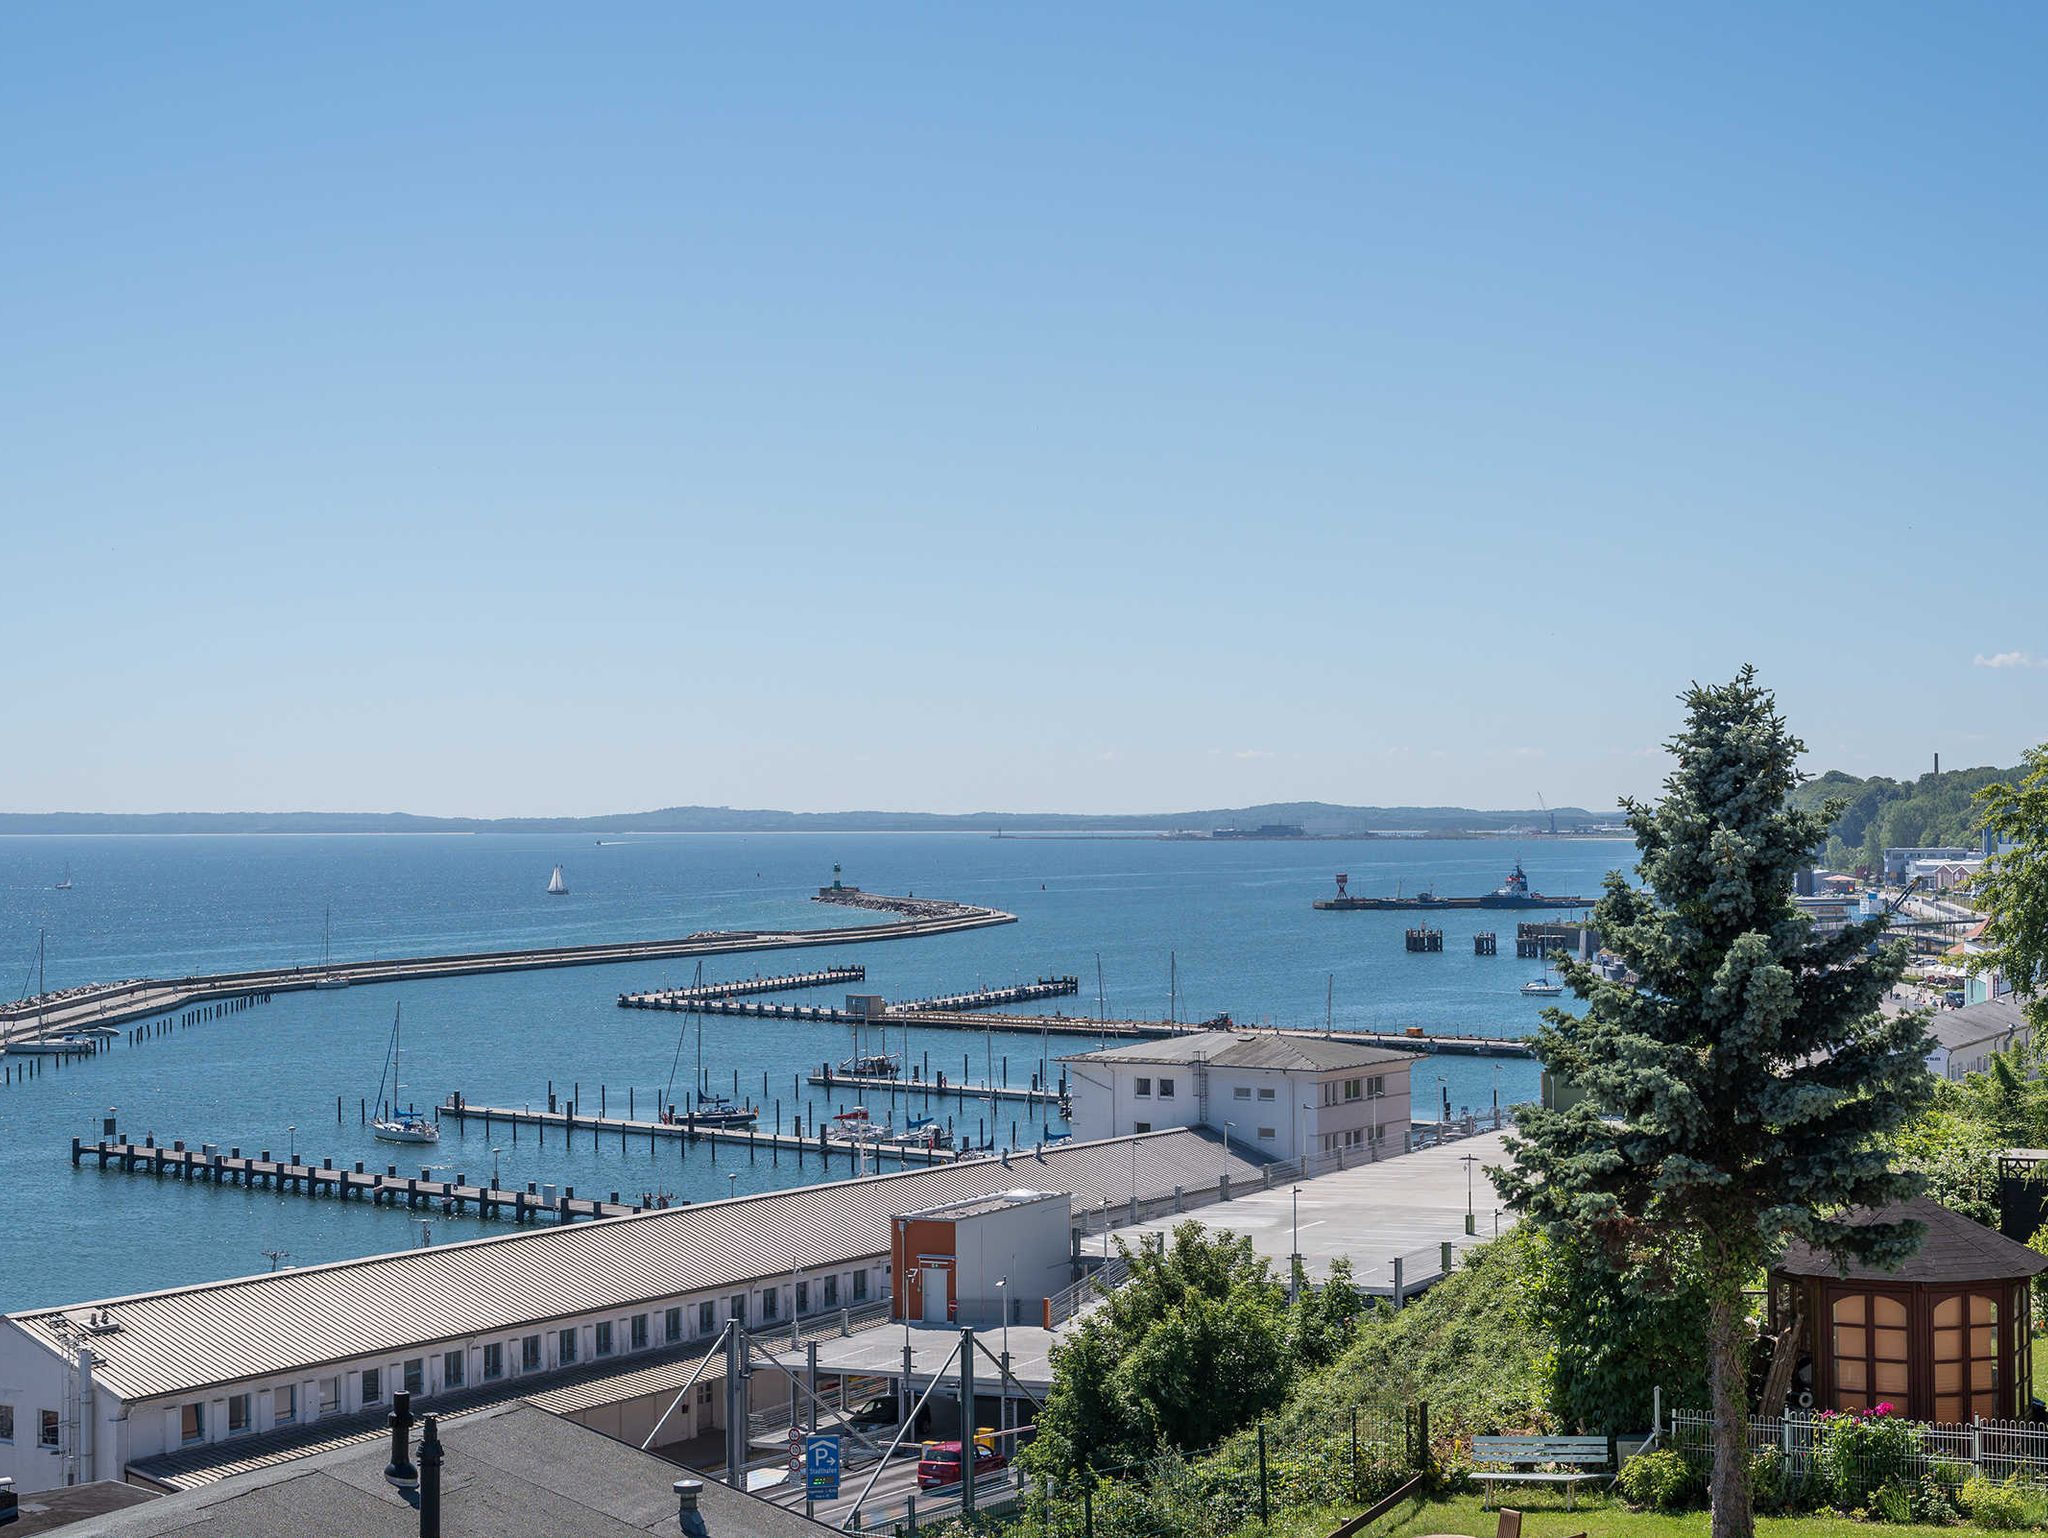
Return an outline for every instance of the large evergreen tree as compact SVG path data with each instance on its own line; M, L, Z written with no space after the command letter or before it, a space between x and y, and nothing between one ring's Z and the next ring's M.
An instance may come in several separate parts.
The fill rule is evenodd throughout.
M1846 1207L1879 1205L1912 1194L1916 1182L1893 1168L1882 1141L1927 1100L1924 1023L1916 1016L1885 1017L1877 1006L1905 965L1897 946L1868 955L1874 924L1817 938L1791 898L1794 874L1824 841L1836 810L1798 811L1787 805L1803 750L1748 667L1728 685L1688 690L1686 726L1669 745L1677 761L1659 804L1624 803L1639 846L1641 891L1613 872L1593 913L1602 941L1640 976L1639 986L1608 981L1574 961L1562 969L1584 1012L1549 1011L1536 1048L1547 1069L1586 1094L1570 1111L1523 1107L1501 1182L1509 1201L1550 1232L1622 1269L1653 1255L1682 1257L1704 1294L1716 1455L1712 1489L1714 1538L1747 1538L1752 1531L1746 1436L1750 1331L1743 1292L1794 1234L1845 1257L1894 1264L1918 1244L1917 1224L1853 1227L1837 1221Z

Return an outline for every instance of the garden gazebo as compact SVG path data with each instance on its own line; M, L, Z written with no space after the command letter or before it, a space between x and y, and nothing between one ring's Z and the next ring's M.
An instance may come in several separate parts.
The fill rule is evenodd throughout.
M1895 1272L1855 1262L1843 1266L1826 1253L1795 1240L1769 1275L1769 1319L1774 1335L1797 1319L1800 1360L1793 1393L1796 1404L1824 1410L1863 1410L1885 1401L1915 1419L1945 1423L2015 1417L2027 1407L2021 1395L2030 1381L2029 1289L2032 1277L2048 1267L2048 1258L1923 1197L1851 1219L1871 1223L1915 1219L1925 1226L1924 1242Z

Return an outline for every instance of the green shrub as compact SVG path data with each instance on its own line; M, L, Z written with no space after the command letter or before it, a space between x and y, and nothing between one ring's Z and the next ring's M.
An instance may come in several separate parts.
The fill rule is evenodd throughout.
M1788 1468L1782 1455L1774 1448L1757 1449L1752 1453L1750 1469L1753 1508L1759 1513L1774 1514L1789 1510L1800 1504L1801 1489L1798 1481Z
M1620 1471L1615 1485L1631 1505L1668 1512L1682 1509L1694 1497L1696 1481L1692 1469L1684 1457L1674 1449L1662 1448L1629 1459Z
M1816 1469L1826 1495L1834 1505L1847 1509L1863 1506L1873 1493L1892 1485L1903 1489L1913 1482L1909 1472L1918 1452L1919 1437L1916 1425L1893 1412L1890 1404L1881 1404L1868 1412L1822 1413Z
M1962 1485L1959 1497L1962 1508L1976 1527L1994 1530L2016 1530L2027 1525L2028 1513L2025 1493L2014 1479L1999 1484L1981 1476L1972 1476Z

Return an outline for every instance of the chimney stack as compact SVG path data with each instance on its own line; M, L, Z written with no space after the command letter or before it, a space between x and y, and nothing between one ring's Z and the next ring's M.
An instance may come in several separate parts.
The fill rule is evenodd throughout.
M387 1481L401 1490L416 1487L419 1474L409 1458L409 1434L412 1422L409 1392L399 1391L393 1394L393 1407L389 1419L392 1439L390 1460L385 1471Z
M672 1488L678 1502L678 1521L680 1531L688 1538L708 1538L708 1532L699 1508L699 1499L704 1486L701 1480L690 1478L673 1481Z
M440 1538L441 1513L440 1490L441 1468L445 1456L437 1432L437 1416L429 1415L424 1418L424 1428L419 1450L420 1485L419 1494L420 1538Z

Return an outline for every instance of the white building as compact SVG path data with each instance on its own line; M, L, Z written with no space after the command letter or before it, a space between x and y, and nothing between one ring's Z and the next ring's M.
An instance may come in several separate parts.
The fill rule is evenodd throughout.
M1958 1080L1970 1073L1985 1071L1993 1054L2028 1042L2032 1028L2021 1005L2010 996L1971 1004L1959 1009L1937 1011L1928 1024L1933 1046L1926 1061L1930 1072L1941 1078Z
M1898 884L1908 879L1913 863L1923 861L1945 862L1971 859L1978 852L1973 849L1955 846L1914 846L1910 847L1888 847L1882 851L1883 879L1889 884Z
M1417 1055L1307 1034L1210 1031L1062 1058L1068 1072L1072 1124L1077 1138L1103 1138L1177 1127L1204 1126L1278 1160L1353 1150L1370 1159L1404 1151L1411 1122L1410 1069Z
M1262 1160L1189 1131L1108 1143L1081 1143L491 1238L13 1314L0 1321L0 1471L24 1493L95 1480L130 1480L161 1489L208 1483L235 1469L300 1456L315 1443L378 1435L395 1390L409 1390L423 1414L572 1388L576 1418L639 1446L729 1319L766 1331L788 1331L796 1318L888 1317L895 1216L1014 1189L1025 1171L1041 1190L1069 1193L1076 1209L1256 1180ZM712 1372L662 1425L656 1451L690 1441L727 1425L722 1372ZM1046 1278L1019 1268L1013 1281L1025 1319L1039 1315ZM753 1388L768 1401L783 1389L757 1374Z

